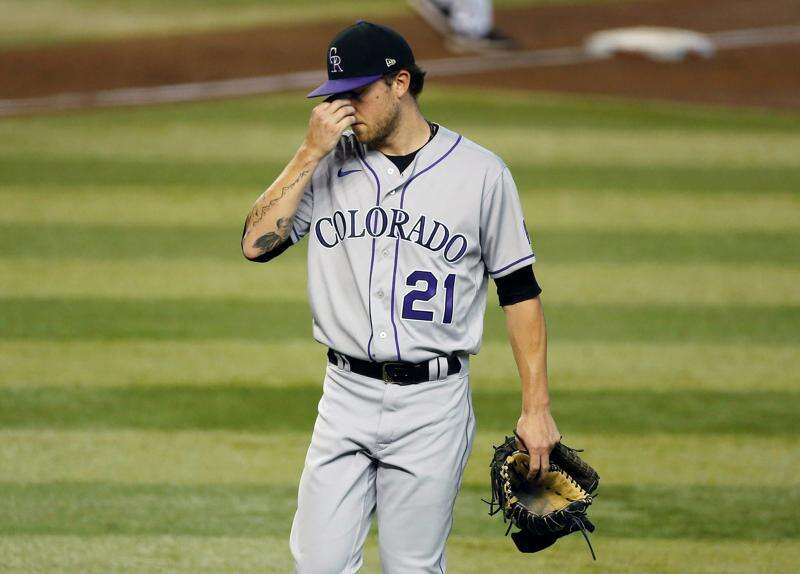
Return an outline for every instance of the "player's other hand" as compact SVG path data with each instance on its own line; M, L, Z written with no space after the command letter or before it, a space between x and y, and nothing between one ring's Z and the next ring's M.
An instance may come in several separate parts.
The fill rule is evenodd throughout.
M336 145L343 131L356 122L355 115L356 111L349 99L339 99L329 102L324 102L314 107L310 116L308 130L305 138L304 145L309 152L320 159L331 151Z
M518 420L515 432L517 449L529 451L530 460L528 480L535 484L541 483L544 473L550 469L549 454L561 438L555 422L548 407L531 412L523 413Z

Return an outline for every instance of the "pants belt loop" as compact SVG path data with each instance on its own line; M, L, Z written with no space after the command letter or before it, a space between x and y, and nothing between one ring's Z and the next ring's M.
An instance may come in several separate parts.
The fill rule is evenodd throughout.
M336 352L335 354L336 356L338 369L339 368L343 370L350 371L350 365L348 360L340 353Z
M433 358L428 361L428 370L429 376L428 380L433 381L437 380L438 376L438 358Z
M435 357L428 361L429 377L429 381L435 381L443 379L447 377L448 369L448 365L446 357Z

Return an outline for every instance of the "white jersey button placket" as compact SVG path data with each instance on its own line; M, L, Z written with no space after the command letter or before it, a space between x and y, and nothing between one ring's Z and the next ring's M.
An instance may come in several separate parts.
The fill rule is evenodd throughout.
M376 360L391 360L395 354L391 328L391 285L394 261L393 256L394 252L392 240L385 237L376 238L376 256L374 261L373 278L371 294L371 300L372 318L375 338L373 354Z
M382 352L383 360L388 360L392 358L393 350L392 338L390 337L391 313L391 285L394 261L393 256L394 251L390 245L388 238L381 238L379 263L376 267L377 274L373 276L378 280L373 287L373 313L378 312L374 317L377 322L379 348Z
M377 172L381 175L381 186L383 190L380 205L387 215L388 224L385 233L375 238L375 255L372 273L371 306L371 317L374 336L372 354L375 360L396 360L395 340L392 313L392 298L393 280L396 273L394 260L396 239L388 236L393 216L393 209L399 208L402 196L401 192L406 179L393 164L384 166Z

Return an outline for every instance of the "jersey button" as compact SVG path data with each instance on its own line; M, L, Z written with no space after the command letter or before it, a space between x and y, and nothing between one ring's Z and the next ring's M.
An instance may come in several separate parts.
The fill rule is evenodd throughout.
M384 292L383 290L379 290L376 292L376 296L380 299L382 299L384 296Z
M379 334L379 336L381 339L385 339L387 337L387 333L385 331L381 331Z
M389 168L387 171L388 174L390 175L394 174L394 170L393 168Z
M384 250L383 248L382 254L384 257L388 257L390 253L389 250L390 249L385 248Z

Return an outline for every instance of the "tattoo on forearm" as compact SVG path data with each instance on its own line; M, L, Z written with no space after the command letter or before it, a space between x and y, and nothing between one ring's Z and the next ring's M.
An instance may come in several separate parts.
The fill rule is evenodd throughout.
M258 248L263 253L269 252L285 241L291 227L292 219L290 218L279 218L276 222L276 226L277 232L269 232L263 235L254 241L254 246Z
M273 199L266 203L261 203L266 197L266 191L257 202L255 206L248 216L246 223L248 229L262 220L268 211L276 204L291 190L311 172L307 169L303 169L294 180L287 185L281 188L280 193Z

